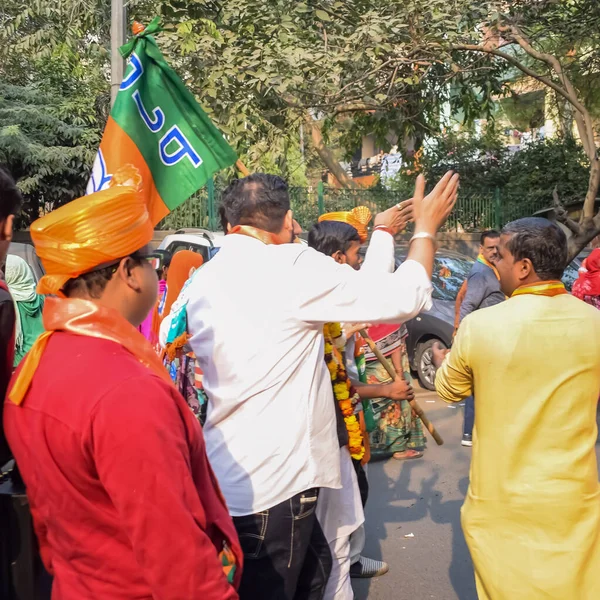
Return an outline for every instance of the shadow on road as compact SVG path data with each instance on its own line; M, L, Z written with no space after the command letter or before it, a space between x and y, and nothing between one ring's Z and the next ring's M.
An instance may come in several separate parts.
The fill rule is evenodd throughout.
M444 501L443 486L439 485L440 467L435 465L433 475L423 479L415 473L414 479L422 479L419 491L411 490L411 479L413 471L423 469L418 461L404 463L397 479L387 476L383 468L372 468L369 472L370 490L378 490L377 507L371 507L367 521L369 543L369 557L382 560L382 542L387 539L390 524L396 525L396 530L401 538L411 530L403 525L429 519L434 525L445 524L451 526L452 554L448 575L457 598L461 600L477 600L472 564L460 524L460 511L468 486L468 477L463 477L458 483L458 489L448 489L456 499ZM434 540L427 568L443 568L449 563L440 554L447 554L447 550L441 550L437 556ZM407 573L412 570L421 571L424 565L416 564L420 560L408 553L404 555L402 567L395 562L393 569L402 568ZM423 576L419 584L420 598L447 598L438 594L439 589L428 589L427 577ZM356 600L367 600L374 580L363 580L357 587ZM398 589L398 598L409 597L415 598L413 587L415 578L411 577L411 589ZM435 540L436 534L433 529L430 534ZM429 590L437 595L430 596ZM404 506L394 505L401 502Z

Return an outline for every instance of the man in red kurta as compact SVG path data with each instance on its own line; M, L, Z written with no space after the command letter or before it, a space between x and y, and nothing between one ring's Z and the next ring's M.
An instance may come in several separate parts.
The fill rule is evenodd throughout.
M134 188L112 189L74 201L46 216L32 226L32 237L48 274L40 283L40 291L63 297L48 298L43 318L47 332L39 338L13 380L4 408L6 435L23 475L44 563L54 577L52 600L176 600L237 600L236 588L240 578L242 555L237 536L206 456L203 436L197 421L173 386L152 348L136 329L156 300L157 276L143 249L152 237L152 227L144 204Z

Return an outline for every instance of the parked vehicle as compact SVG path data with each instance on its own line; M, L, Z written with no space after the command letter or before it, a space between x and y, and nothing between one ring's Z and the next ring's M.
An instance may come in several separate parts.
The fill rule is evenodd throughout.
M198 253L202 255L205 262L209 261L217 253L224 234L216 232L212 232L202 229L180 229L174 233L166 236L159 246L158 250L165 250L172 254L182 250L190 250Z
M471 258L449 250L440 250L436 255L433 269L432 280L433 289L432 298L433 307L428 311L423 311L416 317L406 323L409 334L407 341L407 350L411 368L416 372L422 387L430 390L434 389L435 368L433 364L432 346L437 342L447 349L451 345L454 328L455 304L457 294L462 284L467 277L474 262ZM408 249L404 246L396 249L396 265L399 266L406 258Z

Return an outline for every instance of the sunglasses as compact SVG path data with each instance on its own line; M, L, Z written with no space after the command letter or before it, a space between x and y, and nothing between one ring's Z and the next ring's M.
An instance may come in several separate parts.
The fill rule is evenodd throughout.
M161 256L157 255L151 255L142 257L141 256L142 260L146 261L151 265L153 269L157 271L162 268L163 264L163 259Z
M159 254L146 254L136 253L132 255L132 258L137 259L141 264L147 263L156 271L162 268L164 260L163 256ZM111 265L105 265L97 268L96 270L108 267L106 266L111 266L111 274L116 273L122 259L118 259L120 260Z

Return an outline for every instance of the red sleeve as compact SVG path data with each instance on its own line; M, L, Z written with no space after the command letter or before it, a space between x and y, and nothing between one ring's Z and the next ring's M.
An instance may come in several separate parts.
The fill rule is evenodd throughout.
M119 515L132 544L134 553L155 599L162 600L201 598L205 600L235 600L239 596L226 579L215 546L202 527L206 521L201 497L192 477L190 452L183 420L175 401L166 387L157 377L136 377L124 382L99 402L92 420L91 445L98 474Z

